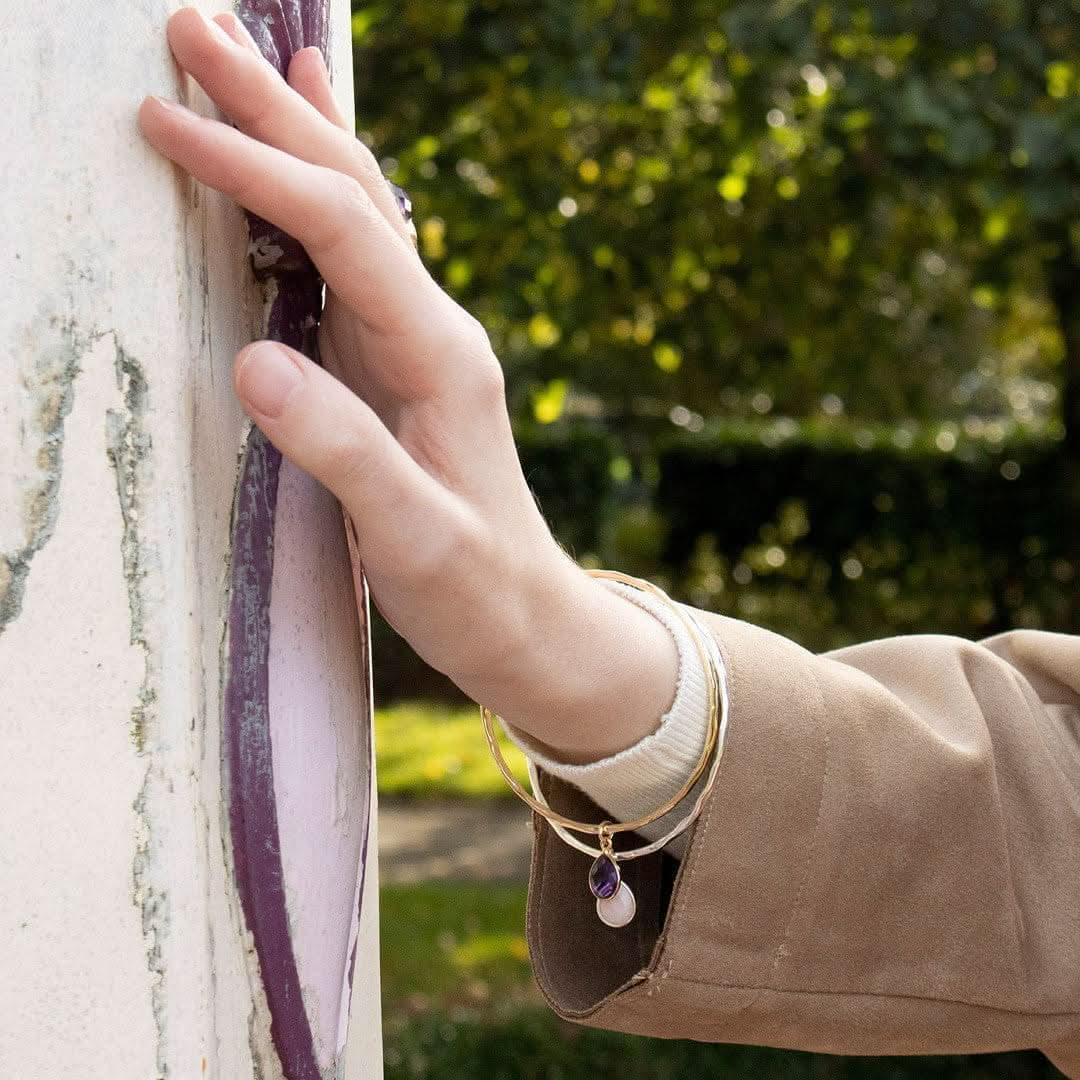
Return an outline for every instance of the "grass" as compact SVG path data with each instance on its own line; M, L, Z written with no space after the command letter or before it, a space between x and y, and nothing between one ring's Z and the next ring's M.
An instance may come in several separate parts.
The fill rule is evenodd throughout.
M1061 1075L1036 1053L965 1057L849 1058L680 1040L659 1040L594 1029L560 1020L544 1003L532 979L524 935L525 885L444 882L409 886L384 886L380 894L381 916L385 1080L460 1080L465 1077L499 1080L724 1080L1031 1080L1047 1080Z
M383 886L380 891L383 1008L388 1015L403 1011L418 1012L431 1007L446 1009L462 1004L484 1005L494 999L541 1000L532 979L524 933L526 890L524 883L469 883L456 881Z
M761 1048L636 1037L564 1023L552 1014L533 1009L508 1015L460 1014L428 1015L414 1020L384 1045L385 1080L629 1080L1053 1080L1061 1080L1061 1075L1037 1052L961 1057L839 1057Z
M515 798L492 758L486 742L477 706L452 706L422 702L403 702L376 709L374 715L379 795L428 798L448 797ZM524 755L503 735L500 725L495 724L499 744L516 778L528 786Z

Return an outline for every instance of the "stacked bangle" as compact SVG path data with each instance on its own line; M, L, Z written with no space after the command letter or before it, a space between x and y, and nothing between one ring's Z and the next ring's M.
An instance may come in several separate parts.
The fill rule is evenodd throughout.
M727 728L728 704L726 689L710 650L704 643L707 632L693 615L685 612L662 590L651 582L612 570L588 569L590 575L618 580L658 596L670 606L689 631L706 673L709 706L708 725L704 747L697 765L678 792L647 816L620 823L605 821L598 823L578 822L552 809L543 793L535 764L527 758L531 795L513 776L499 748L492 721L499 718L484 706L479 707L488 746L499 768L512 790L535 812L548 821L556 835L576 849L595 857L588 875L589 889L595 898L598 917L608 926L626 926L635 915L636 903L630 888L622 879L618 862L655 852L688 828L700 813L717 777ZM711 753L713 757L707 778L690 811L670 830L657 840L639 847L617 852L612 845L614 833L639 829L668 813L688 795L708 766ZM597 835L600 847L594 847L573 836L573 832Z

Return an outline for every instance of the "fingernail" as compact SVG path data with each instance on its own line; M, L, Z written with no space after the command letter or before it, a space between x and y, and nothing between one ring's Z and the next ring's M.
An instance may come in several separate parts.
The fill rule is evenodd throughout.
M180 118L188 118L194 115L189 109L177 102L162 98L156 95L148 95L148 100L152 100L158 106L174 116Z
M322 50L319 46L309 46L305 48L313 49L317 55L319 63L325 73L329 74L329 71L326 60Z
M242 361L237 376L237 390L241 397L256 411L270 418L276 418L280 416L291 393L303 381L303 374L289 354L273 342L260 342L251 347Z
M235 43L228 33L213 19L200 10L195 9L202 23L207 27L209 31L218 41L231 47Z
M241 20L232 13L225 13L216 17L213 21L224 30L235 43L261 56L261 54L255 42Z

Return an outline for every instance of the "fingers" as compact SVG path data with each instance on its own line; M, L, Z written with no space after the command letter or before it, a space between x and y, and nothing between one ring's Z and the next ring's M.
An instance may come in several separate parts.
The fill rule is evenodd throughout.
M344 130L351 131L352 121L341 109L334 95L328 70L320 50L315 47L308 47L294 54L288 72L288 84L306 99L329 121ZM406 198L408 213L404 212L399 200L403 192L394 185L390 185L394 191L393 202L399 214L392 217L392 224L399 225L415 249L419 249L417 228L411 214L411 205ZM367 154L373 165L375 164L373 155Z
M252 52L255 56L262 57L261 50L241 20L232 13L222 13L213 16L213 22L223 29L236 43Z
M288 72L288 84L303 97L331 123L352 135L352 122L341 109L333 92L328 71L320 49L313 46L297 51L291 60Z
M264 59L243 24L234 16L226 13L209 20L197 8L182 8L170 18L166 29L170 47L179 64L190 73L218 107L246 134L308 162L337 170L358 180L394 229L408 240L408 228L373 154L352 132L337 108L319 49L313 46L294 55L292 64L300 63L304 86L324 82L317 92L325 108L316 105L282 79L274 65ZM337 120L330 118L331 101Z
M390 336L424 333L435 305L442 311L444 295L417 257L410 243L391 225L359 182L333 169L309 163L172 102L148 96L139 107L139 122L153 146L208 186L217 189L297 239L304 246L329 286L371 331Z
M459 511L453 497L409 455L364 401L298 351L276 342L258 341L238 353L234 370L234 386L247 412L279 450L333 492L363 531L363 558L396 559L403 569L419 575L434 570L432 548L411 553L434 528L447 527ZM402 544L402 534L415 536L417 543ZM402 562L414 556L416 561L409 567Z

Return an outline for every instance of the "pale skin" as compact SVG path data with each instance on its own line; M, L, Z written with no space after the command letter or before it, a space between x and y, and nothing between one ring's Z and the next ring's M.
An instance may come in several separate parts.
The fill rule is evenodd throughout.
M171 15L166 32L173 55L230 122L219 121L150 95L139 105L138 122L149 143L193 177L283 229L302 243L326 282L326 302L318 333L323 369L292 348L256 340L237 353L234 386L245 411L281 452L331 490L356 523L361 561L375 606L420 656L466 692L562 760L578 764L610 755L650 733L674 699L678 660L671 634L655 618L586 573L555 540L524 477L508 417L503 372L484 327L437 284L408 237L408 230L376 160L337 106L320 49L308 47L293 56L286 80L260 54L240 21L230 13L208 18L189 6Z

